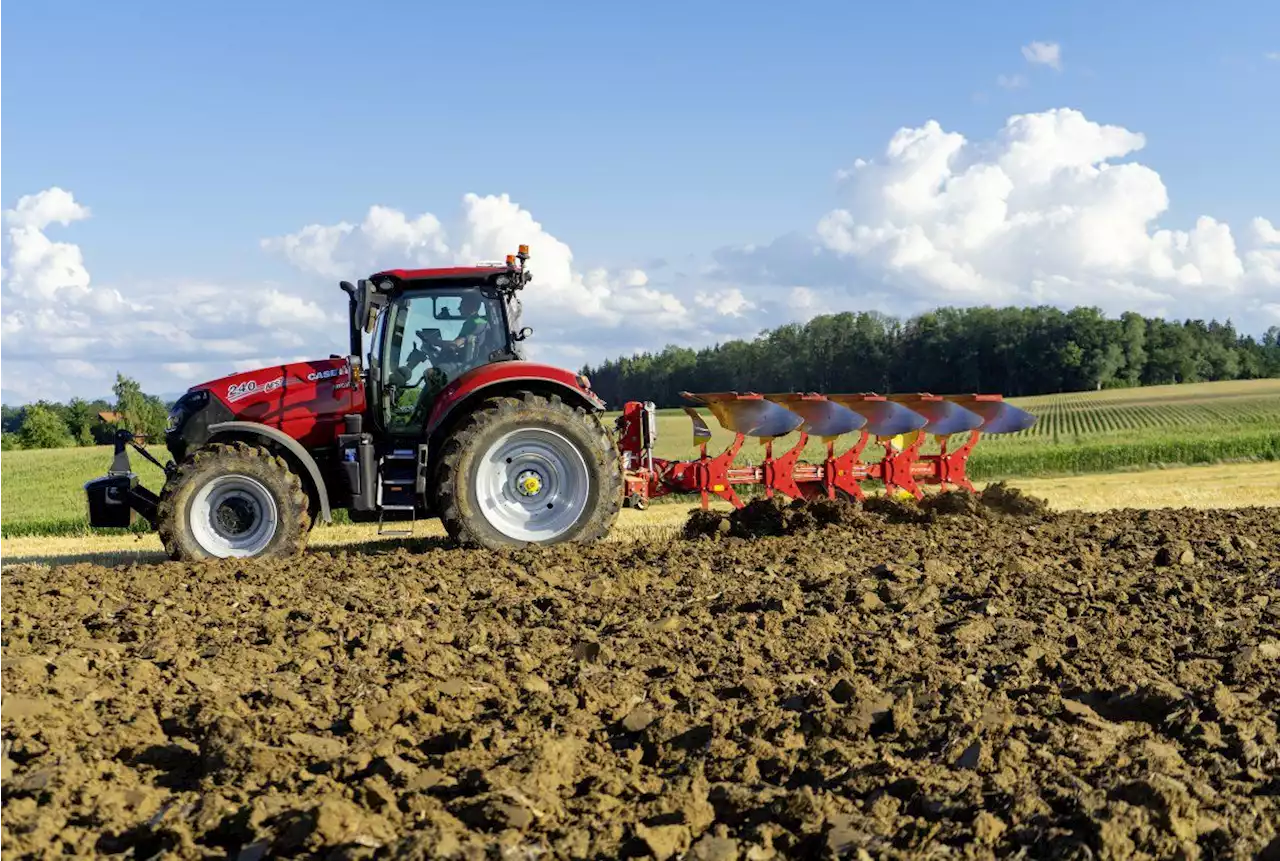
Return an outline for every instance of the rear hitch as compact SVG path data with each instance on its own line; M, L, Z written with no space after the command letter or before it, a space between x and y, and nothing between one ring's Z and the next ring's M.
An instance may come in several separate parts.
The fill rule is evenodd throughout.
M122 429L115 434L113 462L105 475L84 484L87 499L89 524L91 528L127 528L133 525L137 515L145 519L153 529L157 526L159 496L140 484L137 476L132 470L127 446L131 446L146 459L162 469L168 479L176 470L176 463L162 464L141 445L130 431Z

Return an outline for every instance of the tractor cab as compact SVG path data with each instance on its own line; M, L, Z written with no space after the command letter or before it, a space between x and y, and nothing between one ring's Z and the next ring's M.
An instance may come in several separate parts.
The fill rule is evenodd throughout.
M518 329L519 305L516 294L532 276L523 269L528 249L523 245L519 254L509 256L506 264L419 270L389 270L374 275L353 288L347 281L341 284L351 297L352 366L360 362L362 334L371 334L365 376L370 417L374 424L390 436L414 437L421 434L438 393L466 372L489 363L522 359L520 343L533 332L529 328Z

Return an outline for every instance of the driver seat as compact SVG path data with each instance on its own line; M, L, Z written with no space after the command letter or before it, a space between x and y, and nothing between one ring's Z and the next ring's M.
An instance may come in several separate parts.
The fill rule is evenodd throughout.
M469 337L462 354L460 361L467 370L490 362L490 355L499 348L495 343L497 330L490 324L486 323L480 331Z

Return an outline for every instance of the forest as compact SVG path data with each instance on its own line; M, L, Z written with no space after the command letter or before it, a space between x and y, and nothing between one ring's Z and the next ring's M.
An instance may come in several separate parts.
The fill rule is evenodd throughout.
M101 399L90 401L76 397L66 404L44 400L18 407L3 405L1 447L5 450L55 448L112 444L117 428L125 428L143 437L158 438L163 437L169 405L156 396L144 393L137 381L119 374L113 388L114 404ZM114 413L117 421L109 423L99 416L101 412Z
M1270 327L1260 340L1239 334L1230 322L1169 321L1128 312L1111 319L1095 308L998 308L940 309L905 320L873 312L825 315L767 330L754 340L735 340L700 349L670 346L660 352L621 357L581 369L601 397L614 407L629 400L651 400L661 407L683 405L679 392L752 391L878 392L995 393L1010 397L1161 384L1280 377L1280 327Z

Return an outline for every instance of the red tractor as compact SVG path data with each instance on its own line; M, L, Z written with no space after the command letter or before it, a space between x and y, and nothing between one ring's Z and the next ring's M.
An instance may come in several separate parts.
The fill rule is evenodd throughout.
M159 495L140 485L129 463L127 444L161 465L125 431L117 436L115 461L106 476L87 483L91 527L127 527L138 513L151 523L174 559L292 555L304 548L311 525L344 508L355 521L377 520L382 534L406 534L418 515L438 515L450 535L465 544L484 546L594 540L609 532L623 501L623 476L617 447L599 417L605 406L582 375L520 358L520 344L533 330L518 327L518 292L533 278L524 266L529 251L523 246L503 264L453 268L383 271L355 285L342 281L350 307L350 355L244 372L194 386L173 404L165 439L173 460L163 467L167 479ZM362 365L364 333L373 333L366 368ZM409 529L388 529L384 522L408 520Z
M350 354L237 374L194 386L173 405L165 439L174 460L162 465L126 431L117 433L115 459L107 474L86 484L91 527L126 527L140 514L157 530L174 559L289 556L304 549L311 525L345 508L353 521L378 521L380 534L410 534L417 516L438 515L450 535L463 544L486 547L595 541L609 532L624 502L637 509L666 494L697 494L706 508L713 496L741 508L736 486L747 485L792 498L862 499L862 482L880 482L888 493L922 497L924 485L970 488L965 465L981 434L1020 433L1036 419L994 394L685 393L699 456L686 461L655 457L656 411L651 402L627 402L611 429L600 420L605 406L582 375L521 359L520 345L533 331L518 325L518 293L530 280L527 245L502 265L385 271L342 289L350 296ZM140 485L129 464L129 444L165 471L166 482L159 495ZM721 454L707 454L711 434L701 409L734 435ZM763 443L764 457L757 465L736 463L747 437ZM812 437L823 441L825 460L811 463L799 458ZM864 461L862 454L872 439L884 449L878 461ZM795 433L796 442L775 457L774 441ZM836 439L856 434L850 446L837 454ZM386 522L408 520L411 527L386 529ZM373 334L366 367L362 339ZM933 437L937 451L922 448Z

